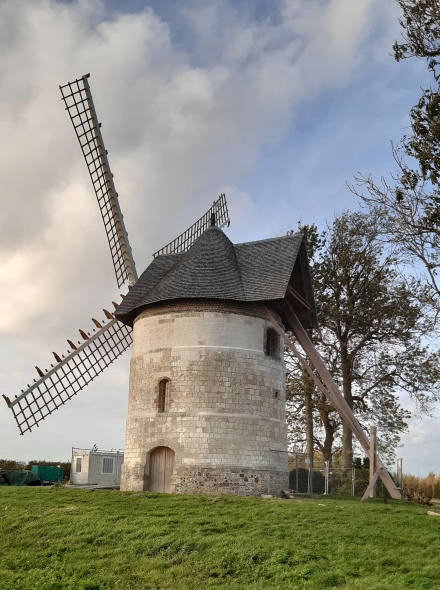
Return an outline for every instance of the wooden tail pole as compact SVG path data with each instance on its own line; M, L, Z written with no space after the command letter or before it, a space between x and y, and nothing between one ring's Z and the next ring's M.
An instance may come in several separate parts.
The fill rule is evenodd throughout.
M341 416L342 420L348 425L365 451L366 455L370 457L370 441L357 420L332 378L293 310L288 305L282 309L289 322L293 332L302 348L309 358L318 374L320 379L315 374L309 365L289 339L266 307L266 315L279 335L283 338L286 345L293 353L301 365L310 375L318 387ZM375 455L375 464L377 472L393 499L402 499L401 495L390 476L377 455Z

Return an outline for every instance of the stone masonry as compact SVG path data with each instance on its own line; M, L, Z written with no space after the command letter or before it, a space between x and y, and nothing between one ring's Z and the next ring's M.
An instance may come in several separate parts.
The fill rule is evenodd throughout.
M170 491L177 493L223 493L244 495L277 494L288 485L287 446L287 431L285 413L285 372L282 340L267 350L267 331L271 327L259 304L232 302L205 299L170 302L148 307L136 317L134 326L124 464L122 469L121 490L148 490L150 485L150 454L156 447L167 447L175 453ZM159 382L168 379L166 411L159 411Z

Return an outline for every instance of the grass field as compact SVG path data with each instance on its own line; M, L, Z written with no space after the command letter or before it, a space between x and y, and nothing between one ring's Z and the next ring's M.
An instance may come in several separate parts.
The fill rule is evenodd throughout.
M288 500L252 498L179 496L95 490L91 491L56 488L23 488L1 487L0 492L1 534L0 549L0 590L111 589L274 589L291 590L336 588L371 590L422 589L436 590L440 588L440 517L427 516L427 508L419 505L389 501L387 505L376 500L361 504L359 499L327 497L308 500Z

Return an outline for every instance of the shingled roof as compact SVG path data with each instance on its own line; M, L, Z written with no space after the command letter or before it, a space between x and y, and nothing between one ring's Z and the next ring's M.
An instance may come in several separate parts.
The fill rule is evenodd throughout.
M214 226L206 230L194 243L189 250L183 253L162 255L155 258L141 276L115 312L116 318L131 326L134 319L143 308L162 301L185 299L215 299L248 302L264 302L281 313L283 303L287 300L297 311L301 320L306 327L316 327L316 316L303 234L288 235L281 237L234 245L220 229Z

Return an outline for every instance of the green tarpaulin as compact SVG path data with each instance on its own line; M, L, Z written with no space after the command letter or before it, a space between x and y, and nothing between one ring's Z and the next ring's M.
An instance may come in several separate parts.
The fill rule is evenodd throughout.
M37 486L41 485L41 481L38 475L32 471L20 470L16 470L12 471L2 472L3 479L6 481L7 485L14 486Z
M64 474L64 469L59 467L43 465L31 465L31 471L36 474L37 474L40 480L46 482L53 483L62 482Z

